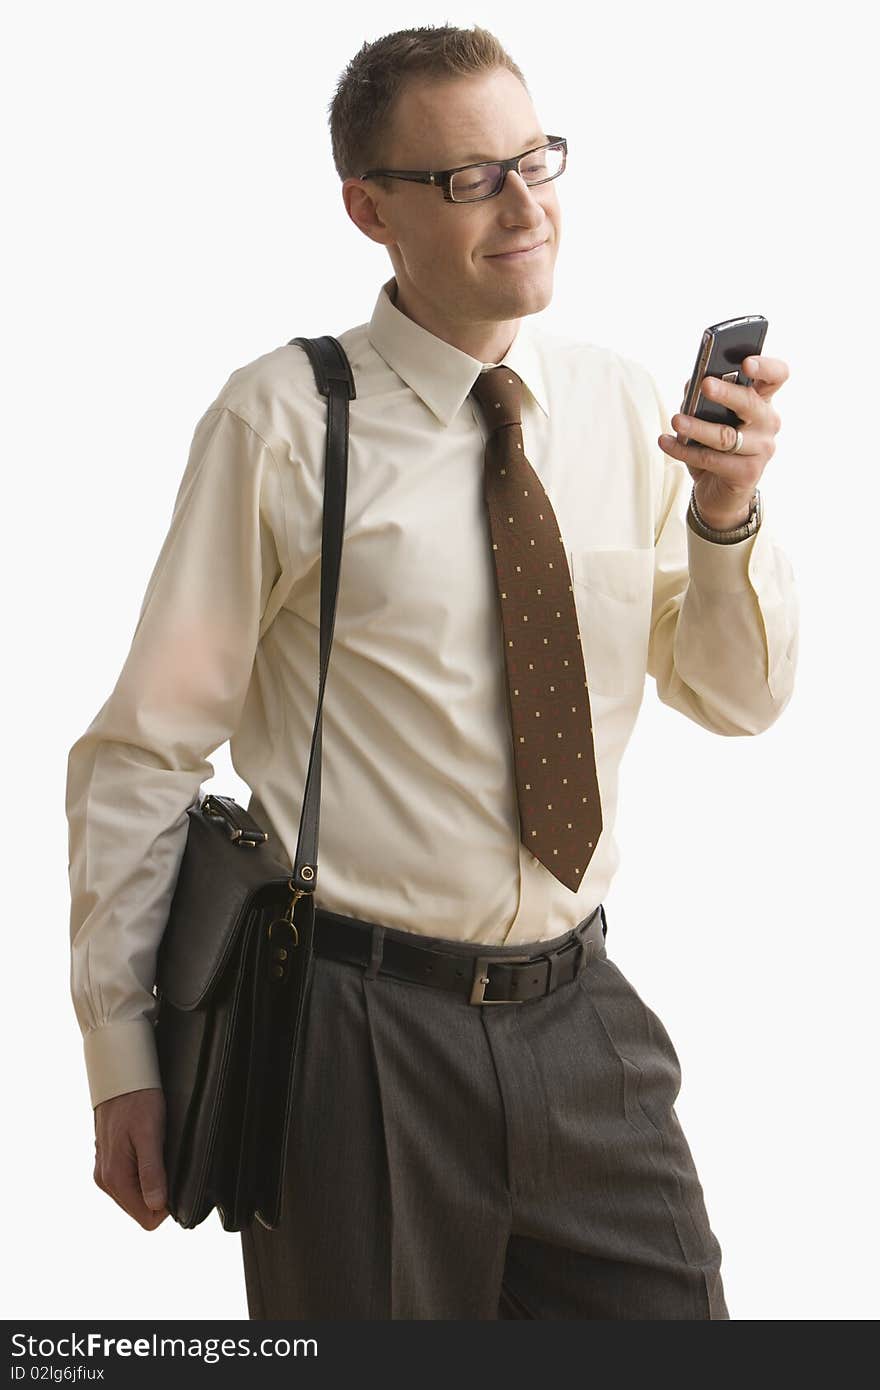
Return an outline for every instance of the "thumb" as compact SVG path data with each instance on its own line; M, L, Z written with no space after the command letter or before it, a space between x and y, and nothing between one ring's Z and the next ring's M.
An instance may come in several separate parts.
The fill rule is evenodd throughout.
M164 1166L161 1157L153 1152L148 1151L142 1155L138 1154L138 1173L141 1190L145 1203L150 1210L159 1211L165 1206L167 1196Z

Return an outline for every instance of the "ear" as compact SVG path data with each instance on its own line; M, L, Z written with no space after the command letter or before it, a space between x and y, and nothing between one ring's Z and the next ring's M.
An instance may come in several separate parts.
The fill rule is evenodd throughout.
M376 200L376 195L367 182L356 178L349 178L342 183L342 197L349 217L363 234L375 242L385 245L392 241L393 237L390 229L379 213Z

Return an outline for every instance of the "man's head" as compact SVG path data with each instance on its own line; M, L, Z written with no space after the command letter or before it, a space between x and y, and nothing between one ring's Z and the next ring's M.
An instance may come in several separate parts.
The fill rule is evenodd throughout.
M550 302L562 220L555 180L528 186L514 168L497 196L470 203L446 201L439 186L381 177L360 178L366 169L443 170L471 162L514 157L547 140L521 73L491 32L443 27L405 30L364 45L341 77L331 108L331 131L334 157L348 214L365 235L388 248L398 287L398 307L430 331L482 360L497 360L506 352L521 317L541 311ZM527 257L505 262L493 257L542 242L541 249Z

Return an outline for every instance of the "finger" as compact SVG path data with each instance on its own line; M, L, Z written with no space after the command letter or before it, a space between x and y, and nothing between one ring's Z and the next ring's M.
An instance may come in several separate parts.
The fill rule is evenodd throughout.
M742 364L744 370L753 380L755 388L761 397L765 399L773 395L788 378L790 374L788 366L783 360L764 356L752 356L745 359Z
M150 1124L142 1131L135 1129L132 1136L136 1153L139 1191L146 1209L158 1218L157 1224L168 1215L166 1174L163 1160L164 1122L158 1125Z
M131 1217L146 1229L152 1229L160 1223L161 1217L157 1220L159 1214L148 1208L143 1199L135 1163L134 1159L125 1169L118 1168L105 1175L106 1189L115 1202Z
M695 480L702 471L709 471L737 488L743 484L745 456L749 449L748 435L743 430L744 438L743 450L736 454L716 450L695 442L684 444L673 436L663 434L657 438L664 453L685 463ZM746 470L753 465L745 463Z
M754 387L741 385L710 376L705 376L702 381L700 388L701 395L710 401L722 404L732 410L743 423L753 423L763 408L763 402Z
M133 1136L129 1132L126 1142L118 1147L123 1151L117 1153L114 1163L104 1173L110 1194L123 1209L146 1229L154 1229L168 1212L153 1210L144 1199L139 1173L138 1147ZM153 1156L148 1148L144 1150L151 1160Z
M138 1174L141 1192L146 1206L153 1211L165 1209L167 1188L165 1171L161 1154L146 1148L138 1148Z
M781 385L790 375L789 369L784 360L761 355L748 357L742 363L743 368L750 377L774 385Z
M671 425L676 430L679 442L685 444L692 440L718 451L733 451L737 442L737 429L732 425L705 421L699 418L678 413L672 417ZM743 446L739 454L747 451L745 432L743 432Z

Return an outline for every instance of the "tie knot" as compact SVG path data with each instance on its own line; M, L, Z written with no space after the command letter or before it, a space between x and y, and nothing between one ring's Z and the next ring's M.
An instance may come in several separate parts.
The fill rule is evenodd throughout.
M481 407L490 433L504 425L521 424L522 380L511 368L499 366L480 373L471 390Z

